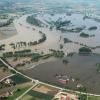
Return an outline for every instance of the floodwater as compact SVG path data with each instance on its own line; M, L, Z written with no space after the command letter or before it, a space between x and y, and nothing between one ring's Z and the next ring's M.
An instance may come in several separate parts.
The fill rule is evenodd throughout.
M13 51L13 50L9 45L10 43L14 43L22 41L28 42L33 41L31 42L39 40L41 38L41 34L40 36L39 31L42 31L44 34L45 32L45 34L47 38L45 42L40 45L40 44L36 46L30 47L26 47L26 49L29 48L33 49L34 51L35 49L40 50L47 51L47 49L54 48L56 48L58 44L59 36L61 35L57 35L54 30L54 32L51 32L49 29L36 27L37 26L33 26L27 23L26 20L27 16L30 16L28 15L24 15L26 16L22 16L21 18L15 20L14 23L15 26L18 33L18 34L14 36L0 41L1 44L6 44L6 50L4 51ZM32 29L35 28L35 30Z
M8 43L13 42L27 41L25 42L30 41L35 41L39 39L40 37L39 33L35 31L32 30L32 27L28 26L28 24L26 22L26 17L29 15L26 15L18 19L15 19L14 21L14 25L16 29L18 34L17 35L10 38L6 39L3 41L4 40L0 41L1 43L5 42L3 43L8 42L6 43L10 42ZM35 36L35 34L36 34L36 35Z
M68 26L71 28L72 27L76 28L74 27L80 27L85 26L86 28L81 32L85 32L86 34L93 35L94 33L95 37L83 38L79 36L80 34L81 33L76 33L66 32L65 35L66 37L73 41L83 43L87 45L92 47L99 46L100 44L100 22L98 22L92 19L84 19L86 20L83 19L84 15L85 14L79 14L75 13L77 14L73 13L71 16L67 16L64 12L64 14L55 14L54 16L47 14L46 14L40 18L42 18L42 20L45 20L49 22L55 22L59 19L62 19L62 21L67 21L65 20L69 21L70 20L72 24L73 25ZM97 30L90 31L87 29L94 26L98 27L97 28ZM64 34L63 32L62 36Z
M100 61L100 55L95 55L85 56L74 54L74 56L70 58L67 58L69 62L68 64L64 64L62 61L62 59L60 59L56 61L52 61L47 63L41 64L34 68L24 71L24 73L30 77L37 79L41 81L46 82L52 84L59 85L63 87L68 87L73 90L77 88L76 87L78 83L83 85L83 86L87 88L87 91L91 93L95 93L100 94L100 87L99 89L100 81L100 73L96 71L97 67L96 68L96 63L99 63ZM66 85L64 85L58 82L58 77L57 79L56 75L60 76L61 74L64 77L66 77L70 79L68 84ZM74 79L78 79L78 82L73 82L71 81L72 77Z
M6 39L11 37L17 34L16 28L15 28L13 23L9 25L4 27L0 27L0 40Z
M80 37L80 33L75 33L67 32L63 33L55 29L52 30L52 31L46 27L41 28L34 26L31 25L26 22L26 18L30 15L25 15L20 18L15 20L14 23L16 29L18 34L14 36L0 41L1 44L5 44L9 45L10 43L14 43L22 41L30 42L31 41L35 41L41 38L39 31L41 31L45 33L47 38L45 42L36 46L32 47L33 50L38 49L36 50L48 52L48 50L52 48L53 49L60 49L60 45L61 43L62 45L62 41L59 41L60 37L67 38L75 42L83 43L83 44L91 47L95 47L100 45L100 23L91 19L87 19L83 20L84 15L80 14L74 13L70 16L69 16L64 13L62 14L54 14L54 16L47 14L42 15L38 15L37 18L43 22L46 23L46 21L51 22L56 21L60 18L64 21L69 20L71 21L71 25L68 27L79 27L86 26L86 28L81 32L84 32L90 35L95 35L94 37L84 38ZM67 53L72 52L78 52L78 49L83 46L81 46L77 44L71 43L70 43L63 44L64 46L62 50L67 54ZM97 26L97 30L89 31L88 28L93 26ZM7 45L6 50L10 51L13 49L8 46ZM100 49L97 49L92 52L100 53ZM33 28L37 29L35 30L31 29ZM27 50L27 47L26 48Z
M82 32L77 33L73 32L67 32L67 31L63 33L59 31L56 31L56 33L59 33L62 37L66 38L65 37L69 39L70 40L74 41L75 42L81 43L90 47L93 47L100 46L100 22L95 21L94 19L90 19L88 18L84 19L84 14L77 13L73 13L71 16L67 15L65 14L67 13L62 13L64 14L55 14L53 15L47 14L40 16L36 17L39 19L43 21L44 23L44 21L49 22L55 22L60 19L63 21L69 21L69 20L71 21L71 25L65 27L68 28L73 28L86 26L84 27L86 28L81 31L83 32L90 35L94 35L96 36L86 38L80 37L80 33ZM70 50L74 51L75 50L75 53L81 46L77 45L75 45L73 49L71 46L74 45L72 44L71 43L69 47L68 44L66 44L63 49L66 51L65 49L71 48ZM87 30L91 27L92 27L95 26L97 27L97 30L91 30L93 31ZM93 50L95 51L93 52L100 53L100 49L95 49L97 50ZM76 51L75 48L77 49Z

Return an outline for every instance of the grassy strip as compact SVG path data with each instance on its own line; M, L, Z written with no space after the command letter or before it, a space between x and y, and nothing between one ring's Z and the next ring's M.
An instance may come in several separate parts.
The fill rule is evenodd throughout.
M100 97L94 96L88 96L88 100L100 100Z
M11 79L15 82L17 83L15 84L19 84L31 81L32 80L30 80L27 78L19 74L17 74L11 77Z
M35 91L32 90L27 94L37 98L45 100L52 100L53 96L46 94L45 94Z

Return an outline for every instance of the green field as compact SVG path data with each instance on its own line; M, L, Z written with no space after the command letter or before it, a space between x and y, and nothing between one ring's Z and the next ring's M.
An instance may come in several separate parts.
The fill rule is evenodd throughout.
M26 91L29 87L27 87L20 90L21 91L16 91L14 94L14 95L8 97L6 100L14 100Z
M88 96L88 100L100 100L100 97L92 96Z
M0 61L0 67L8 67L4 65L2 61Z
M35 100L52 100L53 96L45 94L35 91L32 90L27 94L33 97L34 98L39 98Z
M19 74L17 74L11 77L11 79L15 82L17 83L15 84L19 84L31 81L32 80L30 80Z

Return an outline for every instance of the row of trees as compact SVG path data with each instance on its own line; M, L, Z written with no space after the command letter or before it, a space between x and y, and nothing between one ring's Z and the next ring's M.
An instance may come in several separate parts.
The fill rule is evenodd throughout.
M8 44L14 49L28 46L32 46L42 43L46 40L46 35L43 33L41 33L41 38L37 41L31 42L27 42L29 43L25 42L22 41L20 42Z
M81 32L84 28L85 27L79 27L68 29L66 29L62 27L58 30L61 30L63 32L72 32L77 33Z
M80 37L88 38L89 37L94 37L95 35L94 34L90 35L83 32L81 34L80 32Z
M50 50L50 51L52 55L53 56L57 58L61 58L64 57L65 53L62 51L51 49Z
M42 22L40 20L36 19L34 15L30 15L32 16L28 16L26 20L27 22L33 25L40 27L42 26Z
M97 30L97 26L93 26L87 29L91 31L93 30Z
M79 54L91 54L92 52L92 50L91 49L86 47L83 47L79 49Z
M31 56L31 54L32 54L30 49L28 49L26 50L17 51L13 52L9 52L3 53L3 57L5 58L12 57L20 57Z

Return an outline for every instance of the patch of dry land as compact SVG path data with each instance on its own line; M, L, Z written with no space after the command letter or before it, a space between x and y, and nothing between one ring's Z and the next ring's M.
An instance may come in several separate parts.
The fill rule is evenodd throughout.
M5 68L0 68L0 80L1 80L6 77L11 75L11 72L8 70L3 69Z
M50 94L54 95L58 93L59 90L53 87L47 86L48 85L39 84L37 87L33 88L33 90L41 93L47 94L51 95Z

